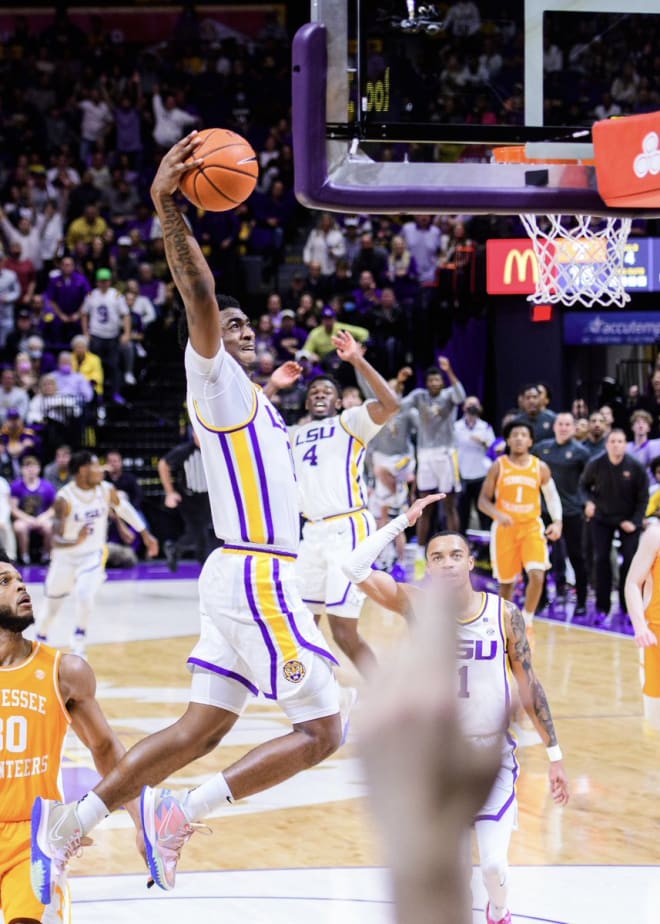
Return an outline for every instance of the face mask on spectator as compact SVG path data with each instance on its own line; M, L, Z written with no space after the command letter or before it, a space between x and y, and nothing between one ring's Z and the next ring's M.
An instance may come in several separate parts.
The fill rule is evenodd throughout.
M60 373L67 375L71 373L72 369L71 365L67 364L63 364L58 367L60 368L59 369Z
M18 364L17 368L19 372L24 373L30 372L31 368L31 364L28 362L22 362Z
M42 356L42 351L38 350L31 350L30 349L29 354L32 359L40 359Z

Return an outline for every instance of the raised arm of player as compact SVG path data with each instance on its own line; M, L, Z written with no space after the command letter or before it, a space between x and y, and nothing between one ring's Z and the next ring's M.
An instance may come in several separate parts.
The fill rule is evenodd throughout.
M203 162L202 158L191 160L199 143L197 134L194 130L178 142L163 156L151 187L152 200L161 223L166 257L175 284L185 304L190 341L195 352L204 357L211 358L217 354L221 341L221 327L220 316L216 299L214 278L200 248L174 199L182 175L193 166L197 166Z
M344 573L354 583L372 600L390 611L399 613L410 621L412 617L412 603L418 591L413 586L395 581L389 573L372 570L371 566L383 549L399 534L406 528L414 526L425 507L444 498L445 494L433 494L421 498L414 502L406 513L402 514L361 542L342 565Z
M517 684L522 704L548 749L558 748L557 737L546 694L532 667L530 647L526 635L524 620L521 611L513 604L503 600L508 659ZM567 804L569 797L568 781L561 758L554 760L551 754L549 775L553 800L562 805Z
M660 526L651 525L642 535L636 552L632 560L625 584L625 596L627 611L633 625L635 643L641 648L658 644L658 639L646 622L643 594L643 588L650 575L653 564L660 548Z
M61 656L59 671L59 683L62 699L71 718L72 729L91 753L96 768L102 777L113 769L125 753L125 749L105 717L96 698L96 679L93 671L87 662L76 656L65 654ZM137 830L141 830L139 800L133 800L125 806L131 817Z
M380 374L364 357L362 348L348 331L340 331L331 338L340 359L351 364L357 373L365 380L376 400L368 402L367 406L368 412L373 422L377 424L384 424L398 412L400 404L399 397Z

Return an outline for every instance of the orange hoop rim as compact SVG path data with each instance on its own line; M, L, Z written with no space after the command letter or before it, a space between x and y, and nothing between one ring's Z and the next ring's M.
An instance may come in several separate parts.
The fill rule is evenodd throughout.
M495 147L491 149L492 156L496 163L509 164L537 164L560 165L574 165L595 166L595 159L548 158L531 158L526 155L525 150L525 145L510 145Z

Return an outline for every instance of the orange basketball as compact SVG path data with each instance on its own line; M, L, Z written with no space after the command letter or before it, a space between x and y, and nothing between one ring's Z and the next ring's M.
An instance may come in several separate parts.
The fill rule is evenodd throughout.
M198 136L202 140L195 150L194 159L204 157L204 163L184 174L179 184L182 192L193 204L205 210L220 212L234 208L246 200L254 190L258 176L258 162L254 150L243 137L227 129L212 128L199 131Z

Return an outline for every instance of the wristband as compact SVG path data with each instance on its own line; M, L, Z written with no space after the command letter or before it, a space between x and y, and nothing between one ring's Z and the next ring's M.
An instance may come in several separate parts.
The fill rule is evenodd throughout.
M558 744L550 747L546 748L547 755L550 762L554 762L561 761L563 756L561 749Z

